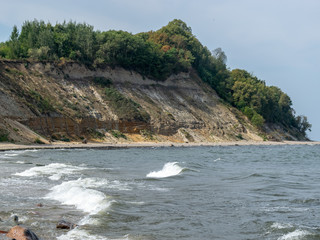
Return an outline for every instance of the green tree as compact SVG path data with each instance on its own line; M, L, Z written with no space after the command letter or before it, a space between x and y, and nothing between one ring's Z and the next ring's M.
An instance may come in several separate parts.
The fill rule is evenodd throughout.
M10 36L10 39L8 43L9 48L8 55L9 58L14 59L19 58L20 52L20 45L18 40L19 34L19 30L18 32L17 26L14 26L12 32Z

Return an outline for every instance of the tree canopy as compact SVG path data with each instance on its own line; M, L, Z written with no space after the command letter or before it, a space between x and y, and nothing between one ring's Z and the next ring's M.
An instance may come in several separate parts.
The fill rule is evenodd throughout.
M288 128L294 127L304 135L311 127L305 116L295 116L290 97L275 86L266 86L265 82L261 80L244 70L237 69L230 71L226 65L227 57L220 47L211 51L206 47L192 34L192 30L183 21L175 19L159 30L135 34L122 31L111 30L102 32L94 31L93 27L85 23L65 22L54 25L37 20L23 22L20 32L15 25L8 41L0 44L0 57L10 59L52 60L69 59L96 67L103 65L117 66L136 71L143 75L159 81L164 80L172 74L190 70L192 68L196 70L203 81L209 84L225 102L241 110L257 127L261 127L265 123L276 123Z

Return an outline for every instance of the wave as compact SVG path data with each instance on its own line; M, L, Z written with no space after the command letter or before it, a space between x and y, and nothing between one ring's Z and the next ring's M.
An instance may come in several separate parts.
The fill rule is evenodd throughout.
M261 209L262 211L269 212L283 213L298 212L305 212L309 210L309 208L297 207L288 207L282 206L278 206L276 207L265 207Z
M57 180L61 179L61 177L65 175L69 175L86 169L88 168L83 167L79 167L65 164L57 163L53 163L48 165L43 166L39 166L31 168L20 173L16 173L13 175L28 177L48 175L50 180Z
M11 157L17 156L20 154L16 153L12 153L8 154L9 153L5 154L4 155L4 156Z
M119 181L118 180L115 180L108 182L108 185L104 186L110 189L116 189L120 191L128 191L132 190L132 187L129 186L128 183Z
M296 229L298 230L296 230L292 232L288 233L285 235L277 239L280 240L297 240L302 238L306 236L311 234L310 232L302 230Z
M51 193L47 194L46 198L56 200L66 205L73 205L78 209L90 214L95 214L110 207L112 201L108 200L108 197L103 193L99 191L91 188L96 188L101 186L107 182L90 178L83 179L79 178L78 180L69 181L53 187L51 189Z
M12 150L8 151L4 151L4 152L0 154L0 158L10 158L15 157L28 152L36 152L39 150Z
M151 178L165 178L173 176L179 175L184 169L178 165L178 162L168 162L170 163L166 163L160 171L153 171L146 175L146 177Z

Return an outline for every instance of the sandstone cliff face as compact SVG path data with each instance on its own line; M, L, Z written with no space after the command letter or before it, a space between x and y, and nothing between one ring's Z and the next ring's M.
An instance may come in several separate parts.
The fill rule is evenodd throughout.
M162 141L185 142L208 142L244 139L249 140L262 140L260 132L249 123L247 119L237 110L224 104L214 91L199 79L196 73L192 71L173 75L163 82L158 82L144 77L137 73L118 68L113 69L109 67L94 69L90 69L83 65L76 63L69 63L0 61L0 129L8 132L9 138L17 142L33 142L34 138L59 140L79 140L84 137L106 142L123 141ZM127 108L123 108L116 102L122 100L129 104ZM111 95L106 98L106 89L111 89ZM101 84L97 79L107 80L108 84Z

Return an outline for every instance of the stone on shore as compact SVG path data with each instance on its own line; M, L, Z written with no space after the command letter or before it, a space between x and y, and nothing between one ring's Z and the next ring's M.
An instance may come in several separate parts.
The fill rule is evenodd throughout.
M78 226L78 225L68 222L64 220L61 220L61 222L60 220L56 226L56 228L63 229L73 229Z
M36 235L36 234L31 231L31 230L21 226L16 226L12 228L11 228L7 234L7 238L8 237L12 239L21 240L39 240L39 239Z

